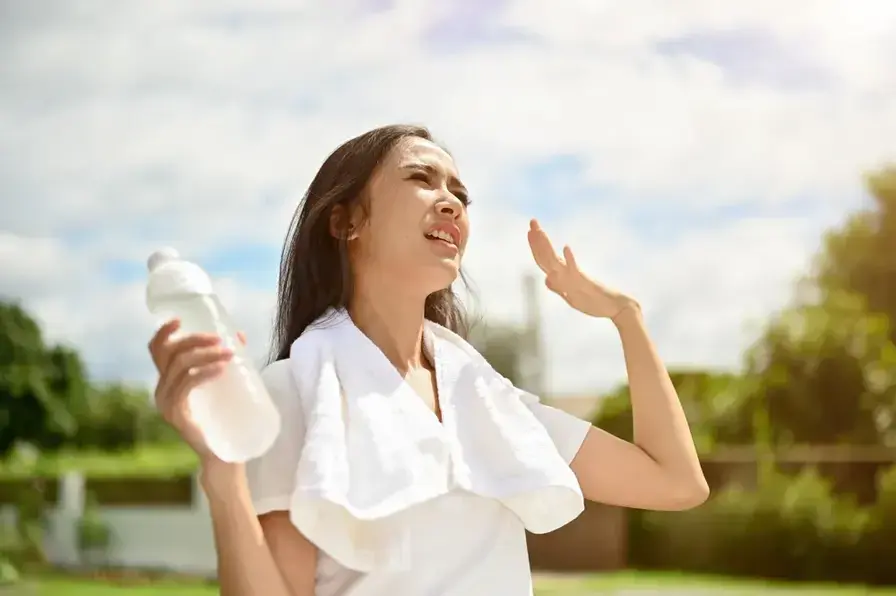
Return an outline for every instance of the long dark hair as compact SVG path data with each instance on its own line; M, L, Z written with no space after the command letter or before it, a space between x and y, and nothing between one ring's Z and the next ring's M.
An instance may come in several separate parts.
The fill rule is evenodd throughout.
M407 125L391 125L369 131L344 143L327 158L314 178L296 211L287 234L281 257L277 303L272 342L272 359L277 360L287 359L292 344L308 326L326 312L328 308L345 308L352 294L352 277L349 265L347 240L340 234L338 238L331 234L330 221L333 210L338 206L346 213L352 213L355 206L361 204L363 193L373 173L397 143L408 137L417 137L434 142L431 132L425 127ZM425 317L465 337L469 325L462 306L452 287L447 287L428 296L425 305Z

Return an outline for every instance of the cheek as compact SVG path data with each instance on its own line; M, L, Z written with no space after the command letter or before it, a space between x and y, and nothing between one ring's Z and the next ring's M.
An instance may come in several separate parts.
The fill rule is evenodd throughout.
M383 210L380 222L382 226L378 232L383 234L386 240L390 239L397 241L418 240L422 232L423 221L426 214L427 203L419 197L417 193L412 190L396 194L393 201L387 208Z
M409 213L396 211L391 213L385 213L377 220L371 220L366 240L369 255L393 260L402 259L417 252L421 234L419 221L413 219Z

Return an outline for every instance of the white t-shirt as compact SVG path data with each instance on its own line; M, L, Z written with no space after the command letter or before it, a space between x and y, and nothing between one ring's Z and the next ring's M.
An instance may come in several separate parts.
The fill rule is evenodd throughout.
M315 596L528 596L533 594L524 523L504 502L462 489L451 481L452 471L447 463L440 467L448 490L410 506L403 513L402 525L407 559L402 568L377 568L360 572L340 564L324 550L319 549ZM295 498L297 471L308 431L307 416L289 359L270 364L261 375L282 416L282 431L270 451L247 464L247 477L255 508L259 515L273 511L291 511L297 507ZM526 405L545 430L567 464L572 460L592 425L564 412L533 400L527 400ZM396 405L402 411L394 418L407 426L393 431L413 433L415 428L433 423L434 415L420 400L420 408L408 408L408 404ZM453 402L447 387L440 387L440 400L444 403ZM377 402L377 408L391 407L389 401ZM476 453L466 451L463 457L476 459Z

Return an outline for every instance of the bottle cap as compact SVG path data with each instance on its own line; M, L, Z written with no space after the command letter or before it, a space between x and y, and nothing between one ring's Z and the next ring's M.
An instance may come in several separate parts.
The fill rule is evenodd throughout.
M214 291L211 280L207 273L197 264L181 259L177 251L170 248L165 248L154 252L147 261L149 276L146 292L147 305L150 311L154 312L163 300L194 295L213 295Z
M180 255L176 249L166 247L155 251L149 258L147 264L149 272L153 272L160 266L165 263L180 259Z

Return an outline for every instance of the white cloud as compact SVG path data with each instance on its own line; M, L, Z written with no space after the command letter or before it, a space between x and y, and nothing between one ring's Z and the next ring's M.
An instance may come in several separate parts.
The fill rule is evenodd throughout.
M532 267L525 241L526 215L508 191L523 168L557 154L576 155L585 167L586 183L611 191L614 204L584 205L581 197L544 197L555 213L547 227L557 241L570 243L595 275L636 295L645 304L662 353L676 363L734 365L750 334L743 329L786 301L792 279L804 270L822 225L855 205L863 171L896 154L895 74L886 66L896 40L896 15L891 2L819 2L788 13L769 1L723 5L707 1L578 2L558 10L535 0L510 1L488 26L515 30L522 41L468 44L434 52L425 37L437 15L420 1L402 0L388 11L360 14L360 3L241 2L61 4L54 11L15 8L3 26L4 68L0 73L0 166L0 291L21 296L42 319L50 336L82 347L96 374L145 379L151 371L144 347L153 325L143 310L141 285L114 284L99 270L103 259L140 260L161 243L201 257L244 242L279 245L296 202L326 154L351 135L390 121L424 121L449 145L474 195L474 240L467 262L489 317L518 318L522 312L518 276ZM822 85L791 89L737 80L716 61L656 51L656 43L706 31L764 30L786 51L825 75ZM604 323L587 321L544 295L554 388L567 392L605 386L623 376L617 340ZM269 326L274 288L255 288L236 278L223 285L236 316L247 329L259 357ZM659 207L686 214L742 204L765 215L727 219L715 227L688 223L686 215L669 223L684 228L665 241L650 237L637 224L637 215ZM797 197L806 208L802 217L783 216L777 210Z

